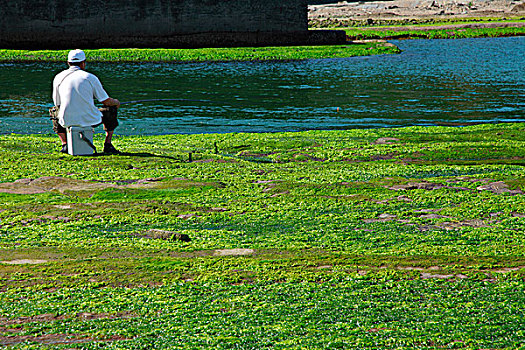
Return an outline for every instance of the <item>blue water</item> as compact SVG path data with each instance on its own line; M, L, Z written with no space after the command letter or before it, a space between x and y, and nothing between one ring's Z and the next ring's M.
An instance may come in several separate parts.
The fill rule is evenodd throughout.
M168 101L127 105L120 109L121 126L116 132L120 134L141 134L292 131L314 129L338 129L426 125L456 125L516 121L525 121L525 37L443 40L409 40L392 42L403 50L403 54L341 59L331 59L285 62L180 64L104 64L88 63L88 70L98 75L110 95L123 101L160 98L201 99L209 102L178 102ZM46 110L51 106L51 82L54 75L66 66L60 63L0 64L0 133L52 133Z

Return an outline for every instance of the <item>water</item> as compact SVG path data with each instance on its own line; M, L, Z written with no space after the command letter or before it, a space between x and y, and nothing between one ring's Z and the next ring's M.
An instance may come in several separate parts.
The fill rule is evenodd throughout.
M120 110L121 125L116 133L129 134L259 132L292 131L314 129L340 129L424 125L457 124L525 121L525 37L447 40L414 40L393 42L403 50L403 54L356 58L262 63L154 64L88 64L88 70L98 75L110 95L123 101L158 98L203 99L211 102L159 102L127 105ZM0 133L52 133L51 127L46 110L51 106L51 82L54 75L65 67L60 63L0 64Z

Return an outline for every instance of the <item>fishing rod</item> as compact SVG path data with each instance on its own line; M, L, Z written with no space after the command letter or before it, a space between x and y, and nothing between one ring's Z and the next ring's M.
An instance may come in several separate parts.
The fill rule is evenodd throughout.
M169 99L151 99L135 100L131 101L121 102L120 105L137 103L148 102L170 101L175 101L194 102L213 102L210 100L188 99L175 99L171 98Z

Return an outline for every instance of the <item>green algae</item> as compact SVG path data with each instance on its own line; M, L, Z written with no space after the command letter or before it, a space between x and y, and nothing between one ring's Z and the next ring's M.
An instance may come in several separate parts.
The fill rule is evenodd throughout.
M0 166L0 344L21 348L233 348L434 348L438 346L462 348L519 348L524 339L523 326L525 224L524 123L512 123L454 127L411 127L407 128L255 134L245 133L196 135L118 136L113 140L123 155L75 157L58 153L59 141L52 135L0 135ZM103 143L103 136L95 134L95 144ZM156 145L144 153L144 144ZM189 163L188 151L196 156ZM176 239L187 234L189 241Z
M154 288L100 288L68 289L51 292L18 293L22 298L12 301L13 293L3 294L2 313L15 316L4 323L11 336L0 338L5 344L17 336L26 341L14 348L38 348L46 345L45 338L34 335L51 335L62 341L52 347L59 348L175 348L186 349L203 348L226 349L237 347L246 349L269 348L308 348L323 349L346 348L425 348L448 347L472 349L488 346L494 348L519 348L521 341L523 288L511 283L500 283L495 288L484 282L475 281L456 283L429 280L399 281L391 283L379 280L358 279L341 284L308 283L246 284L235 285L218 283L214 285L195 283L176 284ZM57 307L65 297L72 300L63 307ZM493 306L490 314L485 312L489 304Z
M349 19L331 19L315 20L310 22L310 28L328 28L346 31L348 40L375 40L404 39L450 39L496 37L519 36L525 35L524 17L496 18L485 17L473 18L451 18L385 19L365 19L361 20Z
M381 43L369 43L365 44L359 44L324 46L267 47L184 49L107 49L85 50L87 59L92 62L122 62L135 63L150 62L168 62L173 63L196 62L252 61L287 60L296 60L330 58L341 58L359 56L365 56L381 54L393 54L401 52L397 47L385 45ZM43 61L62 62L67 59L68 50L43 50L39 51L29 50L12 50L2 49L0 53L0 62L38 62Z
M349 38L353 40L387 39L452 39L475 38L497 37L520 36L525 35L525 26L521 27L506 27L484 28L450 28L436 29L422 27L408 28L399 27L395 28L391 27L379 28L374 27L366 28L344 28Z
M149 228L187 233L195 239L183 249L198 250L231 247L294 249L327 247L364 253L407 254L420 250L431 255L440 249L453 252L459 249L465 254L484 255L495 244L490 241L520 227L518 217L523 211L521 196L523 189L523 138L520 124L461 128L444 127L349 131L316 131L302 133L152 136L159 148L151 157L134 157L135 147L140 148L144 137L119 137L116 141L125 152L122 156L72 157L54 152L48 136L12 135L1 137L4 143L44 144L31 150L21 148L16 162L11 162L3 175L4 182L0 187L4 210L0 214L3 228L17 232L18 246L63 245L61 236L81 246L103 244L167 247L171 242L154 242L137 239L137 234ZM448 238L457 229L464 231L488 232L485 241L488 245L457 245ZM199 149L197 160L190 162L180 153L181 147ZM421 231L435 231L441 234L430 241L415 234ZM413 213L418 210L439 210L434 217ZM520 244L503 247L510 254L519 254ZM369 230L380 235L372 241L363 240ZM263 155L272 162L253 161L254 155ZM8 158L17 156L13 147L3 155ZM472 215L473 206L486 213ZM21 178L35 179L25 184L20 182ZM41 167L30 166L37 159ZM477 226L468 220L482 220ZM396 235L403 236L404 240L392 239Z

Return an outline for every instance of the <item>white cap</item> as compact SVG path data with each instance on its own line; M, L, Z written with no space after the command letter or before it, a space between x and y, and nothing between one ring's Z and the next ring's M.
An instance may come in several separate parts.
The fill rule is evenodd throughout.
M75 49L77 50L71 50L68 55L68 62L72 62L72 63L85 61L86 59L85 52L79 49Z

